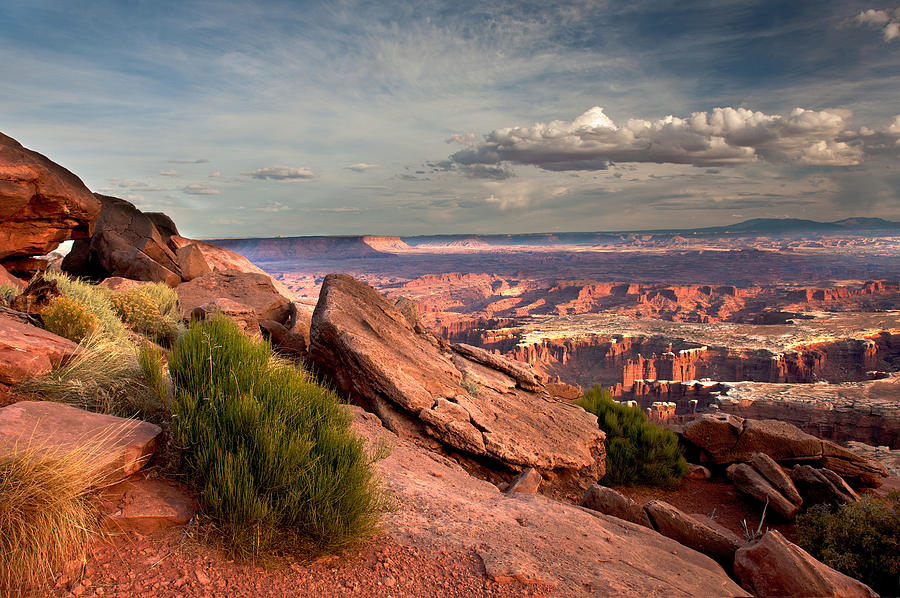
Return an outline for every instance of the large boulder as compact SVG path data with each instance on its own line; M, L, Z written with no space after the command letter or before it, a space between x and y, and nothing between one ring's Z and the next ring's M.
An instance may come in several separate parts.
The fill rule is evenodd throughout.
M60 242L70 239L89 238L100 210L100 203L77 176L40 154L27 149L10 137L0 134L0 259L47 254L57 248Z
M331 274L325 278L311 324L309 359L338 390L377 413L389 428L406 437L437 441L443 446L494 467L495 471L537 469L549 487L566 488L580 499L584 489L604 474L604 435L599 429L596 417L575 406L551 398L536 380L517 373L528 367L515 363L500 363L469 350L455 351L429 332L417 333L400 311L371 287L346 275Z
M116 276L137 280L165 283L175 287L181 280L181 271L175 254L168 246L164 237L152 219L124 199L96 194L102 206L93 236L89 239L77 241L62 263L63 270L73 274L99 279Z
M738 550L735 556L734 571L742 586L757 597L795 597L876 598L877 594L868 586L821 563L801 548L785 539L779 531L771 530L756 543Z
M269 275L252 272L241 272L233 270L211 272L176 287L180 307L186 319L189 319L194 308L206 305L220 299L225 299L251 307L258 318L285 324L290 321L293 312L291 302L279 293Z
M764 453L756 453L752 458L750 462L753 468L757 471L788 500L798 506L802 504L802 498L787 473L768 455Z
M705 457L717 465L751 461L756 453L762 453L781 463L802 463L822 465L861 485L876 486L890 473L883 464L866 456L856 454L829 441L817 438L788 423L775 420L762 420L744 419L733 415L721 413L717 414L705 414L685 425L682 432L684 439L700 449Z
M386 443L394 448L388 457L374 464L392 496L394 507L384 515L385 535L398 544L435 552L464 550L476 553L483 564L486 576L496 581L516 580L533 583L537 594L559 596L748 596L713 560L645 527L535 494L501 493L495 485L471 476L456 462L401 438L386 430L377 416L354 406L354 427L364 438L370 451Z
M134 473L143 467L156 450L157 441L162 431L159 426L145 422L85 411L60 403L48 401L21 401L0 409L0 456L17 454L26 449L42 455L57 456L78 448L87 451L88 457L86 464L98 480L102 477L123 478Z
M663 535L674 540L687 547L702 553L717 561L724 567L730 570L733 562L735 553L741 545L739 538L734 534L726 533L708 526L670 504L659 500L654 500L647 503L644 508L654 529Z
M837 506L858 500L856 493L846 485L839 475L826 469L819 469L806 465L797 464L791 472L792 480L808 506L823 504Z

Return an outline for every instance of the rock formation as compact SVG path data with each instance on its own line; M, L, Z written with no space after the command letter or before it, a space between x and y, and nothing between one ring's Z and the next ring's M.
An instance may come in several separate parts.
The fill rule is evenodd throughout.
M324 281L310 330L309 359L339 390L378 414L387 427L402 436L437 441L443 446L504 470L537 469L550 486L582 488L576 495L604 474L604 436L597 426L596 417L576 407L551 398L543 389L538 378L520 364L467 347L456 351L429 333L417 333L400 311L370 287L346 275L329 275Z
M0 262L9 262L18 258L47 254L58 246L60 242L70 239L84 239L92 235L94 223L100 211L100 203L77 176L42 155L27 149L10 137L0 134Z
M0 404L6 402L9 388L27 379L49 373L52 369L61 365L79 350L79 346L68 340L42 329L16 320L9 316L0 313Z
M877 594L866 585L839 572L816 560L804 550L788 541L777 531L768 531L762 539L751 545L740 549L736 553L734 567L736 575L744 587L760 597L793 596L806 596L844 598L877 598Z

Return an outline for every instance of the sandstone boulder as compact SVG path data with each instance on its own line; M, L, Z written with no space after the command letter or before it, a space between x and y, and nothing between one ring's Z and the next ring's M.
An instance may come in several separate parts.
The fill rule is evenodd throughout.
M60 454L78 447L87 447L91 456L89 463L97 476L106 475L116 478L123 478L141 469L155 451L161 430L158 426L145 422L89 412L63 404L49 401L21 401L0 409L0 455L15 454L27 448L49 456Z
M0 134L0 260L10 257L44 255L54 250L63 240L88 238L92 234L94 223L100 211L100 203L77 176L40 154L27 149L8 136Z
M240 330L250 337L261 338L261 332L258 318L253 308L249 306L227 298L220 298L203 305L195 307L191 312L189 320L204 320L211 317L220 316L227 318L236 324Z
M250 272L241 272L233 270L228 270L209 273L179 285L175 288L179 298L179 306L187 320L194 308L214 302L220 299L225 299L248 306L252 309L258 318L271 320L284 324L290 321L293 307L288 299L279 294L268 275Z
M160 478L147 478L141 472L104 490L104 514L101 519L101 526L105 531L113 533L134 532L146 535L167 528L187 524L198 510L197 501L187 487L174 481Z
M792 503L798 505L802 505L802 499L796 488L787 473L770 457L764 453L755 453L751 459L750 464L757 471L785 497Z
M168 246L153 220L130 203L122 199L96 194L102 206L93 234L89 240L77 240L71 251L63 261L62 268L66 272L99 280L111 276L119 276L130 279L155 282L163 282L171 286L177 285L181 280L181 273L175 254Z
M631 499L613 489L597 484L593 484L587 490L582 501L582 506L601 513L653 529L649 517L642 507Z
M840 478L832 472L832 475L825 475L826 470L814 468L808 465L797 465L791 470L791 478L803 498L805 505L810 506L820 504L827 504L837 506L859 499L853 491L848 492L844 490L845 486L842 479L838 485L833 481L835 477Z
M26 283L22 280L18 278L10 273L0 264L0 285L8 285L15 288L20 290L24 288Z
M61 365L79 350L79 346L73 342L42 329L18 321L4 314L0 314L0 385L11 386L30 378L42 375Z
M303 336L292 332L283 325L271 320L262 319L257 322L264 337L271 343L274 350L280 355L294 361L297 361L305 358L307 353L307 345Z
M740 542L735 535L725 534L709 526L682 512L671 504L658 500L654 500L646 504L644 508L654 529L663 535L674 540L687 547L702 553L717 561L729 571L734 560L735 551L740 547Z
M789 500L771 484L759 472L749 465L744 463L730 465L727 471L728 478L733 482L737 490L751 497L761 503L766 504L785 519L792 520L800 509L800 505L794 503Z
M858 454L829 441L823 441L823 457L821 465L843 477L863 486L876 487L881 484L883 479L889 475L887 467L880 462L867 456Z
M181 271L183 281L189 281L204 275L212 271L202 252L196 243L192 243L176 250L176 260Z
M430 333L417 333L398 309L370 287L346 275L330 275L325 278L310 330L309 358L339 391L376 412L385 423L403 436L437 440L448 448L477 458L484 463L498 463L516 470L535 468L549 486L579 488L578 496L604 473L604 435L598 428L596 417L575 406L554 399L542 391L535 376L529 378L505 362L499 370L488 365L495 362L474 351L456 352ZM522 380L533 390L522 389Z
M354 427L365 439L370 451L381 442L394 446L391 455L375 464L393 497L396 507L384 515L385 533L398 544L434 551L473 550L482 559L487 576L496 581L515 579L536 584L538 593L556 596L744 596L748 595L711 559L649 529L537 494L502 493L493 484L469 476L456 462L402 439L385 429L377 416L353 407Z
M795 596L849 598L874 598L878 595L867 586L821 563L799 547L785 539L780 532L774 530L768 532L756 543L738 550L735 556L734 566L735 574L745 589L760 597L782 597Z
M700 465L688 463L688 470L685 476L687 479L700 480L706 480L712 478L712 474L708 467Z

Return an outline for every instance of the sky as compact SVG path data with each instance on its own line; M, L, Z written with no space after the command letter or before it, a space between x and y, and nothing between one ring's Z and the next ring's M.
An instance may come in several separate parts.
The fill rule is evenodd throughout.
M169 213L185 235L205 238L285 235L483 233L634 230L720 225L757 217L793 217L831 220L864 215L900 220L900 4L856 0L729 1L407 1L215 2L2 0L0 10L0 130L76 173L92 191L128 199L143 210Z

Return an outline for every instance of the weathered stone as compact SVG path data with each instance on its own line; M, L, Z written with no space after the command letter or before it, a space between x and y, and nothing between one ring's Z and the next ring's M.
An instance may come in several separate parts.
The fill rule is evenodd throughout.
M4 314L0 314L0 384L9 386L17 384L27 379L42 375L61 365L79 350L78 345L66 339L39 328L15 320Z
M743 419L726 414L719 414L704 414L684 426L683 436L686 440L704 451L714 463L721 464L733 462L733 449L737 442L743 429Z
M271 278L264 274L227 271L210 273L179 285L176 289L179 299L179 305L186 319L190 317L191 312L195 307L202 306L222 298L251 307L258 318L284 323L288 321L293 310L288 299L278 293L273 284Z
M792 503L796 505L802 505L802 498L787 473L770 457L764 453L755 453L750 462L754 469L758 472L786 498Z
M269 340L276 352L285 357L292 360L298 360L304 358L306 354L307 345L304 339L301 335L293 333L285 327L277 322L271 320L261 319L258 323L264 337Z
M523 472L513 480L505 491L507 493L518 493L533 494L537 493L543 479L539 472L531 467Z
M100 282L97 286L105 287L115 291L119 291L123 292L128 291L142 287L152 283L145 281L134 280L116 276L107 278Z
M539 593L563 596L742 596L748 595L711 559L646 528L572 505L551 500L539 494L503 494L493 484L470 476L452 460L404 440L383 428L378 416L353 407L355 429L365 438L369 450L386 442L394 448L389 456L375 464L394 500L395 508L383 515L387 537L401 545L434 552L463 550L475 552L484 564L486 576L494 580L516 580L541 584Z
M773 530L766 533L764 537L752 545L739 549L735 555L734 570L743 587L759 597L803 596L807 597L864 598L874 598L878 595L867 586L821 563L805 551L787 540L777 531Z
M652 524L653 528L666 537L673 539L687 547L707 555L717 561L729 571L734 559L735 552L739 547L739 543L735 541L735 537L723 534L682 512L675 507L663 501L655 500L646 504L644 508Z
M63 240L87 238L92 234L94 223L100 211L100 203L77 176L40 154L27 149L10 137L0 134L0 258L42 255L53 251Z
M814 468L808 465L798 465L791 470L791 478L807 506L819 504L841 505L854 500L854 496L844 492L841 487L835 485L829 478L824 475L823 470Z
M829 441L823 441L823 453L822 466L833 471L845 479L849 479L863 486L876 487L880 485L883 479L889 475L888 468L878 461L869 457L855 453Z
M648 516L642 507L632 500L613 489L597 484L593 484L587 490L582 501L582 506L604 514L631 522L652 529L652 525Z
M89 452L90 458L87 462L94 475L121 478L138 471L148 461L155 451L161 428L153 424L85 411L60 403L48 401L21 401L0 409L0 455L16 454L27 448L44 455L53 456L80 447Z
M856 502L860 499L859 495L853 490L842 477L833 471L827 468L823 468L818 471L842 494L849 497L850 501Z
M176 260L180 268L183 281L189 281L204 275L212 271L205 259L202 252L195 242L182 247L176 251Z
M157 478L148 478L139 473L104 490L104 515L101 519L101 527L106 531L115 533L132 532L143 534L150 534L170 527L186 525L198 510L197 502L188 488L174 481Z
M341 393L384 413L386 404L407 414L406 422L417 421L423 435L440 441L450 447L519 470L532 467L543 475L547 486L575 485L583 489L602 475L604 466L603 436L594 416L579 408L522 388L504 371L498 371L451 350L427 333L417 333L400 311L370 287L345 275L329 275L324 282L311 325L310 359ZM463 386L463 368L470 382ZM478 379L478 367L488 372ZM455 365L461 359L466 365Z
M9 285L21 291L26 285L25 281L22 280L10 273L4 266L0 265L0 285Z
M175 255L165 242L152 219L128 202L122 199L98 194L102 209L97 219L94 233L89 240L77 241L70 252L63 261L63 270L73 274L98 279L115 276L144 281L162 282L175 287L181 280L181 274Z
M261 333L258 318L253 308L244 304L225 298L220 298L203 305L195 307L191 313L190 319L202 320L214 316L223 316L234 322L246 335L256 338L261 337Z
M822 455L822 441L810 435L803 432L798 428L788 423L775 420L758 420L746 419L739 439L733 450L733 456L729 462L745 462L750 461L754 453L764 453L777 461L820 460Z
M688 463L688 470L686 476L687 479L700 480L706 480L712 477L711 471L705 466Z
M541 380L529 365L487 351L478 347L460 343L451 345L453 350L471 360L501 372L513 378L519 387L525 390L536 391L544 391Z
M772 485L759 472L749 465L744 463L738 463L728 467L727 473L728 477L739 491L753 498L761 503L766 504L785 519L792 520L799 510L800 505L792 502L783 495Z

